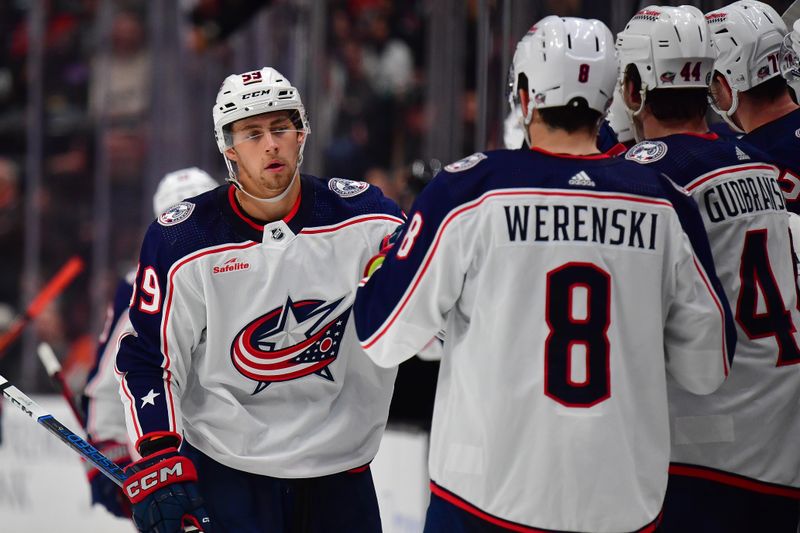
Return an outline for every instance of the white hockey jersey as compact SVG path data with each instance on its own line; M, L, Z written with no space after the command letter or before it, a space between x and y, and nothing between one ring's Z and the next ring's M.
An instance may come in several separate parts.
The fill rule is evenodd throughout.
M119 337L130 328L129 305L133 289L135 272L131 272L118 284L113 301L109 304L104 329L100 336L96 362L88 377L87 384L83 392L86 415L86 431L90 438L96 442L109 440L124 443L128 442L124 411L119 395L119 382L115 375L115 362ZM135 449L130 445L130 452L135 455Z
M669 390L673 448L670 473L703 478L751 490L800 499L800 454L797 449L800 433L800 317L796 277L785 198L779 184L780 170L770 163L771 157L741 140L721 140L714 134L702 136L682 134L644 142L632 148L626 157L637 160L667 174L691 193L698 203L708 234L717 271L734 312L738 329L738 346L730 377L717 392L706 397L695 396L672 384Z
M382 366L394 366L419 351L442 328L446 333L432 426L430 472L434 494L491 523L519 531L652 531L665 495L670 448L666 388L667 371L693 393L709 394L723 382L736 339L726 298L716 278L705 233L695 204L664 178L624 160L604 156L575 158L530 149L476 154L446 167L419 196L405 228L381 267L358 291L354 311L359 338L370 357Z
M130 315L134 330L122 338L116 363L131 441L154 431L182 431L190 444L223 465L248 472L284 478L315 477L348 470L370 462L376 453L387 416L396 370L379 368L360 350L350 315L356 287L368 260L378 249L382 239L402 222L402 212L377 189L363 183L335 178L329 181L303 175L301 196L291 213L283 220L261 226L241 212L231 187L222 187L172 207L152 224L144 240Z

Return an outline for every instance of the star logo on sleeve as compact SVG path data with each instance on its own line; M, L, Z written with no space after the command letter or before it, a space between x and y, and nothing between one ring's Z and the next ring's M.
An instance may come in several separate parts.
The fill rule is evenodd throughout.
M147 404L155 406L155 398L161 395L161 393L156 393L152 388L147 395L141 398L142 403L140 408L144 408Z

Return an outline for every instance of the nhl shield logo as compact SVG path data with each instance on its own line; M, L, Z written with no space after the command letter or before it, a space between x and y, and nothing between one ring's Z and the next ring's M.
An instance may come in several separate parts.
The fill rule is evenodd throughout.
M183 221L189 217L195 208L195 204L183 201L172 206L159 216L158 221L162 226L170 226L175 225Z
M340 178L331 178L328 184L330 190L342 197L346 198L355 196L362 193L369 188L369 183L356 181Z
M444 167L445 170L449 172L460 172L465 171L475 166L487 157L484 153L478 152L460 160L449 164Z
M634 146L626 153L625 158L634 161L645 164L657 161L664 157L668 149L667 145L661 141L643 141Z
M257 382L253 395L263 390L272 383L295 380L313 374L330 381L335 380L328 366L337 358L351 308L337 315L331 315L344 298L329 303L321 300L303 300L295 302L288 297L286 303L251 321L235 337L231 345L231 359L236 370L244 376Z

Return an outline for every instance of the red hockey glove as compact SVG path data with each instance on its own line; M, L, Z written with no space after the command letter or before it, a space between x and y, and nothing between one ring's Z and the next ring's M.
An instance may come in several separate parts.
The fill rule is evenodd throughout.
M134 522L139 531L149 533L175 533L183 531L185 527L194 526L200 531L211 532L211 521L203 506L203 502L197 487L197 473L191 460L178 454L179 435L175 433L159 433L148 435L139 440L138 448L143 458L124 470L130 475L122 488L131 502Z

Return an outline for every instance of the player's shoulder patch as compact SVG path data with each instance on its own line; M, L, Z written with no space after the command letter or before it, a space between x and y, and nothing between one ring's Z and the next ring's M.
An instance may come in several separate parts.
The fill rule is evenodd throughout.
M328 183L328 188L341 197L348 198L356 196L366 191L369 187L369 183L340 178L331 178Z
M452 173L465 171L474 167L483 160L487 159L487 155L481 152L477 152L467 157L449 164L444 167L444 170Z
M158 223L163 226L172 226L180 223L187 219L191 215L196 205L192 202L182 201L170 207L158 217Z
M625 156L626 159L645 164L654 162L663 158L666 154L668 150L667 144L661 141L652 141L646 140L635 145L629 149Z

